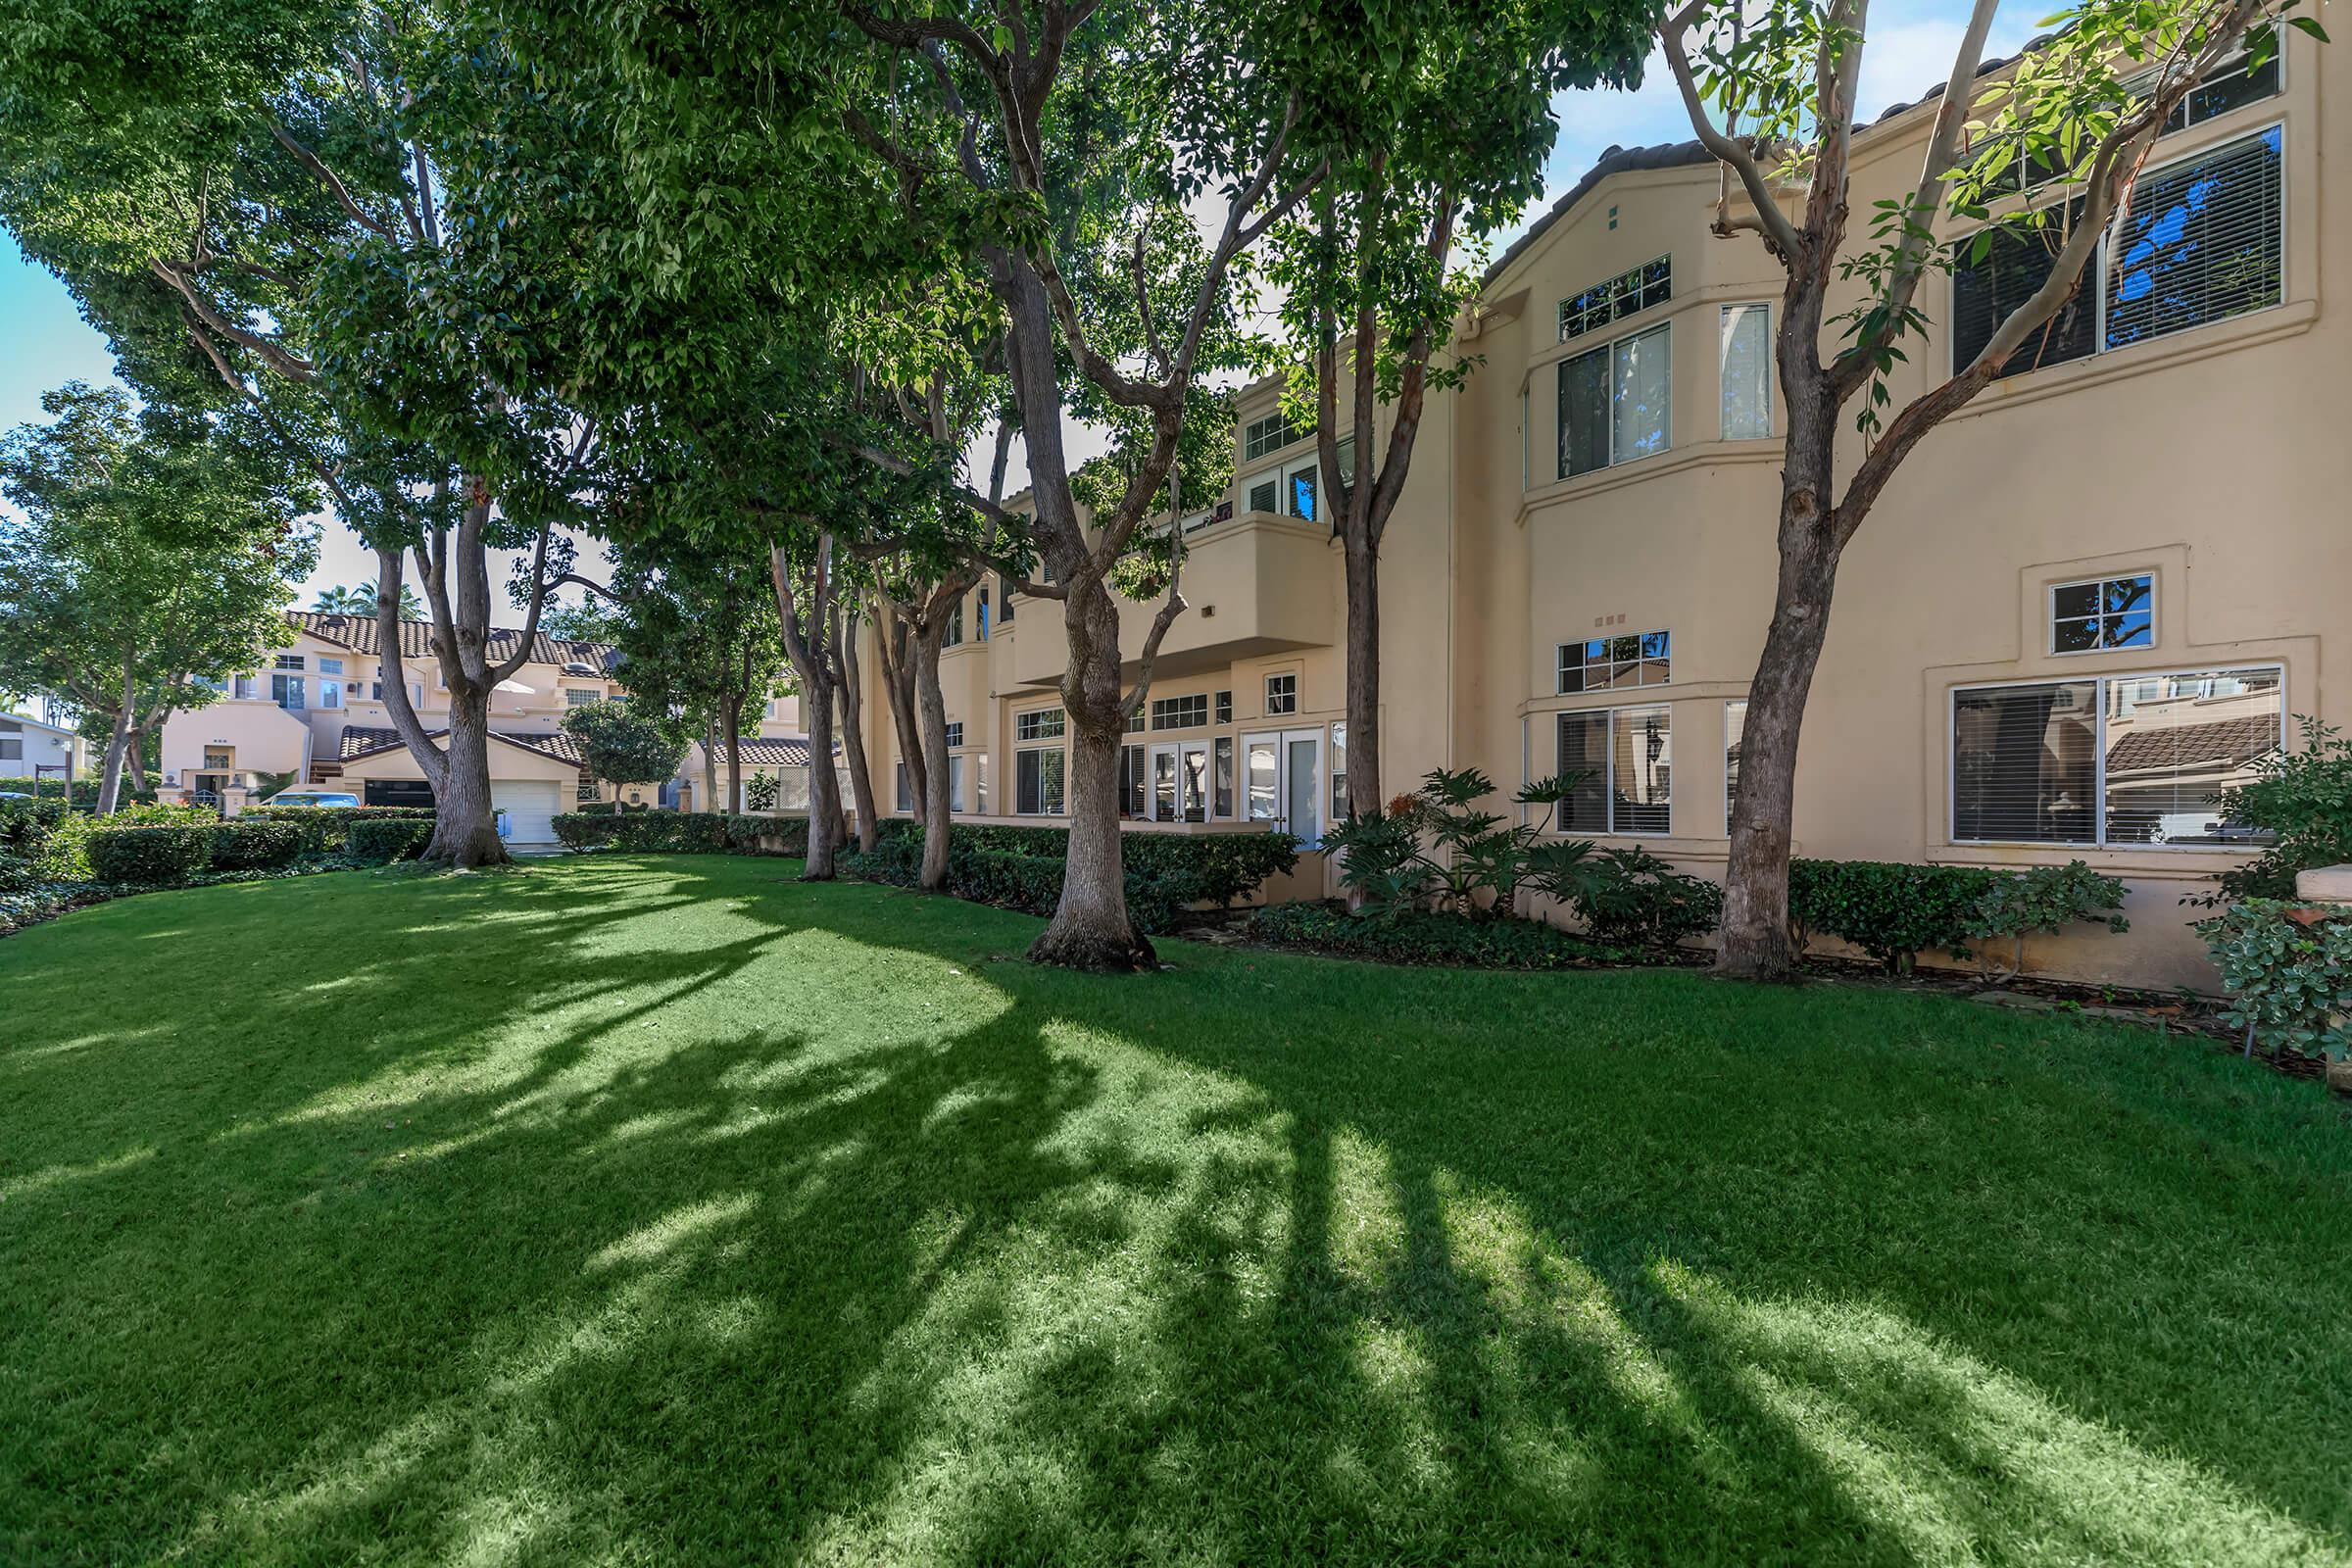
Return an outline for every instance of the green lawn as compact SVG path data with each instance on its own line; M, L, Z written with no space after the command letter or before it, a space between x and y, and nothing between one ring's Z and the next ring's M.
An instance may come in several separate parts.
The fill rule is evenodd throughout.
M1685 972L1517 977L1400 971L1166 944L1173 973L1110 980L1036 971L1016 960L1035 921L884 888L799 886L787 861L687 858L548 862L509 877L335 876L145 897L82 911L0 946L0 1562L1873 1561L2341 1562L2352 1558L2352 1117L2320 1095L2193 1043L1861 989L1749 991Z

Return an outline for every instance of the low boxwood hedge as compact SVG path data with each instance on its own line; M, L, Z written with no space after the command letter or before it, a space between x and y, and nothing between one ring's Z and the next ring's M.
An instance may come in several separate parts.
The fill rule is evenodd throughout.
M371 818L349 823L345 854L355 864L381 865L416 858L430 842L435 824L429 815L424 818Z
M86 849L94 879L106 883L166 885L182 882L210 869L217 824L186 823L104 828L89 833Z
M220 870L263 869L292 864L302 853L304 834L300 826L292 822L231 820L220 823L214 830L211 865Z
M1299 840L1286 833L1267 831L1193 834L1165 831L1138 831L1122 835L1122 858L1132 888L1139 874L1153 884L1154 895L1172 899L1178 906L1201 902L1224 906L1258 889L1270 876L1295 871L1300 852ZM951 830L951 862L960 853L999 854L1062 862L1068 854L1068 830L1062 826L956 823ZM877 850L906 855L919 867L924 831L922 823L902 817L877 822Z
M636 853L762 854L796 856L806 854L808 827L807 817L667 811L663 810L606 814L583 811L557 816L553 825L560 842L571 850L609 849Z
M1651 946L1608 944L1533 919L1466 917L1458 914L1416 911L1374 917L1353 915L1328 904L1285 904L1258 910L1250 920L1249 936L1269 945L1306 949L1399 964L1432 964L1515 969L1534 969L1673 963L1671 951Z
M364 821L390 820L433 820L435 809L428 807L364 807L261 806L245 808L234 820L294 823L302 832L301 856L308 858L341 854L348 846L348 835L353 824Z
M2013 875L1998 869L1856 860L1794 859L1790 864L1789 916L1798 948L1812 935L1827 935L1849 943L1895 972L1909 972L1921 952L1940 950L1962 958L1969 956L1969 925L1987 890Z

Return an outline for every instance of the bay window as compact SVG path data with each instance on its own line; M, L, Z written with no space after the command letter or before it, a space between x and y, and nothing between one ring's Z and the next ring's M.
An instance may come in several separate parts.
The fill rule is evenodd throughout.
M1557 771L1573 785L1557 812L1563 832L1659 836L1671 831L1672 770L1671 709L1655 707L1580 710L1558 714Z
M1559 436L1558 477L1566 478L1667 451L1671 445L1671 324L1661 324L1561 362L1558 371Z

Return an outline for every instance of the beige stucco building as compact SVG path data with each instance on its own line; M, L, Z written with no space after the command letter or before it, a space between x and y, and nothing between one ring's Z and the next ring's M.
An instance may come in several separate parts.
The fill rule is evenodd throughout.
M2210 983L2182 899L2248 851L2211 796L2299 731L2290 714L2345 723L2352 630L2352 446L2342 434L2352 380L2352 220L2321 172L2352 159L2352 53L2290 34L2282 60L2213 82L2162 140L2098 271L2047 341L1914 453L1847 552L1802 745L1795 828L1800 856L2018 866L2081 859L2129 880L2133 931L2037 940L2029 960L2042 971L2132 984ZM1595 776L1567 813L1573 835L1647 847L1690 871L1721 875L1742 701L1771 612L1782 411L1769 360L1779 273L1753 235L1715 238L1716 168L1689 145L1612 153L1495 265L1456 350L1481 361L1461 392L1432 399L1382 562L1384 785L1394 794L1436 765L1481 767L1509 792L1567 766ZM1313 442L1283 426L1270 381L1243 392L1234 483L1213 513L1186 522L1185 597L1131 748L1130 814L1206 832L1282 822L1311 840L1330 817L1345 768L1342 562L1316 507ZM965 605L962 639L942 662L959 802L974 816L1054 820L1060 809L1059 605L1005 599L993 579ZM2035 254L2012 244L1929 280L1921 300L1935 327L1893 380L1898 402L1926 389L2035 282ZM1915 181L1930 109L1895 109L1859 139L1854 210ZM877 688L864 727L887 801L897 740ZM1152 614L1140 604L1123 617L1131 658ZM1328 868L1310 863L1294 892L1328 891Z

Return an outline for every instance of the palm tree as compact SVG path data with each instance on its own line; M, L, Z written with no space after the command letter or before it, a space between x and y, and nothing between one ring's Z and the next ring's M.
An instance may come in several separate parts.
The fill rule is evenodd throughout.
M371 617L376 613L377 585L372 580L356 585L327 587L318 591L313 609L318 612ZM400 595L400 614L402 619L420 619L424 616L421 603L411 588L404 582Z

